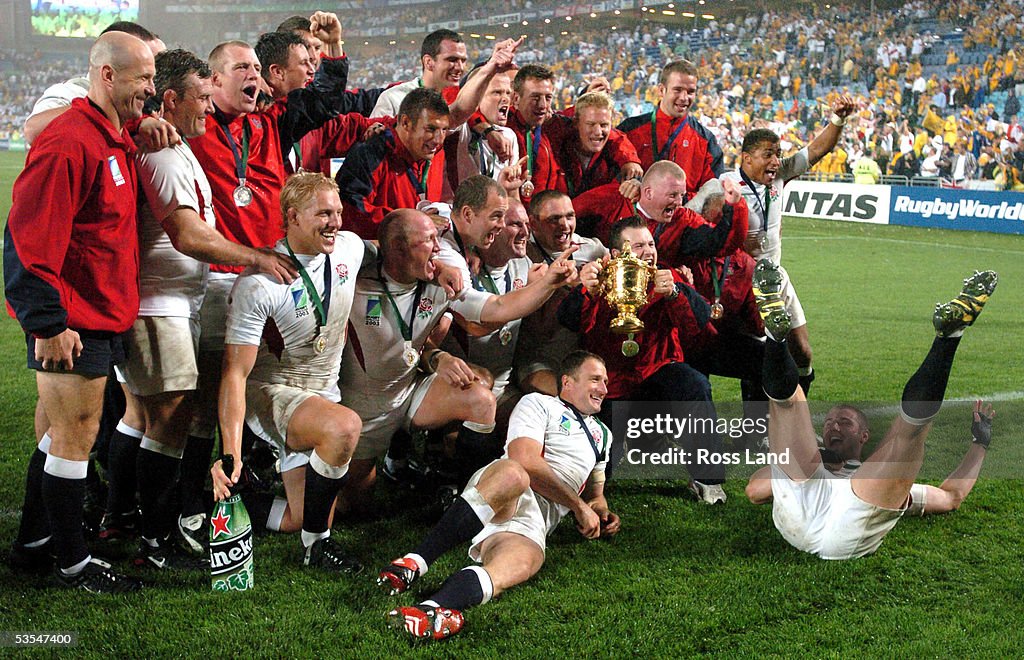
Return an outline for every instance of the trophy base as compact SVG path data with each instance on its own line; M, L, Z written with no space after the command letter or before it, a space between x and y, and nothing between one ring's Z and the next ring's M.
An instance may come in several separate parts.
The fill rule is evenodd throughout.
M623 309L612 321L610 325L610 331L615 334L630 334L642 332L644 328L643 322L632 313L632 310L627 310Z

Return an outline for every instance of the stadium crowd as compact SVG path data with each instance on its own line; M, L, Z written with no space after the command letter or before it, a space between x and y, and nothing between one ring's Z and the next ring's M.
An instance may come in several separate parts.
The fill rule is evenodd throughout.
M569 514L587 539L619 533L603 484L623 452L612 440L613 402L683 402L712 423L681 438L686 451L721 455L726 444L780 447L793 435L797 466L773 477L777 526L791 545L829 560L873 553L904 512L947 512L911 489L962 333L977 318L997 283L995 272L975 273L956 299L936 309L934 345L906 389L888 460L867 458L860 479L840 455L818 447L799 408L816 377L806 316L782 259L782 195L786 181L819 167L839 173L853 154L906 155L950 148L949 177L965 174L979 138L939 121L952 107L973 118L1005 172L1021 153L1013 127L979 102L982 79L935 80L915 97L912 89L939 40L906 32L936 6L919 1L896 13L774 14L707 26L697 51L647 23L626 34L501 39L474 53L456 31L437 29L423 38L418 54L398 51L365 64L344 50L340 18L328 11L287 18L251 43L225 40L204 60L133 23L114 23L92 45L88 66L51 79L24 126L31 149L16 184L4 242L5 295L26 336L27 366L37 372L36 446L29 464L22 518L9 560L19 570L51 570L63 586L95 592L137 592L142 584L91 553L116 538L138 538L135 566L163 570L209 570L210 503L203 500L207 473L216 500L240 491L256 531L297 533L304 566L355 574L361 563L330 534L335 517L369 514L378 473L401 483L429 484L447 499L444 514L419 545L381 570L377 582L393 594L407 590L447 550L470 541L473 565L450 576L428 600L389 612L390 620L415 637L444 638L461 630L464 610L531 578L544 562L545 537ZM815 480L844 525L833 533L778 523L793 500L774 481L787 481L798 496ZM738 435L720 431L710 375L739 379L748 426ZM967 496L989 445L991 410L978 404L970 449L948 501ZM725 465L699 461L685 466L687 488L701 503L724 504ZM85 506L96 434L100 435L107 488L102 519L86 525ZM992 58L997 88L1016 85L1015 44ZM280 489L258 488L251 466L269 454ZM643 294L643 302L613 308L610 287ZM34 60L16 59L11 87L33 77ZM126 399L100 432L103 402ZM877 463L905 466L906 472L880 480ZM219 428L220 456L209 468ZM972 44L994 38L972 30Z
M588 78L601 74L608 79L619 119L652 110L657 100L657 77L663 62L686 56L699 64L701 87L696 109L722 145L727 165L734 167L742 135L752 127L765 125L783 136L786 154L806 144L824 118L829 101L838 93L852 93L864 102L854 131L844 138L837 151L814 169L819 176L833 178L851 174L855 163L865 157L878 163L880 175L941 178L957 186L971 179L994 181L998 189L1019 189L1023 160L1018 98L1024 90L1024 66L1018 65L1024 10L1013 0L1003 0L994 7L967 0L953 4L920 0L895 10L872 13L865 7L817 5L788 12L757 13L709 22L686 32L647 20L612 31L575 24L571 32L554 30L528 38L516 60L521 63L549 62L556 74L556 107L568 107ZM6 54L0 64L9 73L1 83L4 103L0 137L18 137L19 117L41 90L73 64L36 58L13 63ZM372 87L414 76L415 46L402 39L377 54L359 58L361 65L353 74L353 86ZM353 29L442 20L443 7L429 6L377 8L351 20ZM468 45L471 61L480 61L488 42L479 38ZM279 17L262 14L253 29L262 32L273 28ZM967 162L957 165L956 141L964 142ZM510 13L522 8L511 1L503 12L488 10L492 14ZM358 42L349 51L359 57Z

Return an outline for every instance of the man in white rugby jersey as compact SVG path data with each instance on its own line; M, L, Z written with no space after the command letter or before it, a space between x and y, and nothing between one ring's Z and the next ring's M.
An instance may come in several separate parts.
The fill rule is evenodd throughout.
M358 413L363 423L363 432L354 454L344 497L350 506L362 504L376 477L375 462L385 454L395 431L438 428L459 419L470 433L489 433L494 427L495 404L490 375L439 349L423 350L429 336L448 308L469 322L503 324L522 317L541 306L555 290L576 280L576 270L570 256L575 248L568 248L545 269L542 277L525 287L500 296L478 291L467 285L452 302L437 285L432 284L441 247L436 227L430 216L412 209L397 209L385 216L378 233L381 257L375 264L365 264L359 275L340 378L342 403Z
M237 279L228 300L225 354L220 392L219 413L224 456L233 458L227 475L220 460L212 468L215 499L227 498L241 476L242 423L247 423L258 436L279 446L287 505L276 501L269 510L251 512L271 529L301 529L305 565L337 572L358 572L362 567L330 539L329 523L335 499L342 486L361 430L359 415L339 403L337 376L356 284L356 275L368 252L372 263L374 253L353 233L340 231L342 208L336 183L319 173L301 172L289 178L280 194L287 235L275 245L275 251L288 255L301 277L284 284L264 274L247 271Z
M588 539L614 535L620 530L620 518L610 511L604 495L605 469L612 440L610 431L596 416L607 392L607 373L601 357L584 351L573 351L560 364L558 397L533 392L523 397L511 416L504 456L476 472L460 495L415 550L393 561L380 572L377 583L392 595L407 591L443 553L472 539L468 555L476 563L453 574L427 599L414 606L399 607L388 613L390 623L418 639L443 639L460 631L465 621L460 610L485 602L538 573L545 560L546 538L569 512L574 516L578 532Z

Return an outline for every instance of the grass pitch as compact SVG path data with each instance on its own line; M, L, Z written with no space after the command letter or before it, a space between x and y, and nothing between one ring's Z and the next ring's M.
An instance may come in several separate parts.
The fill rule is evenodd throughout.
M225 655L271 657L367 657L418 656L541 657L672 656L712 653L734 656L940 656L1009 657L1019 655L1019 621L1024 619L1022 444L1021 308L1024 304L1024 237L799 220L790 218L784 226L785 260L807 311L818 376L811 391L813 400L873 402L876 407L895 406L906 378L917 368L933 337L929 319L933 304L955 296L961 279L975 269L997 269L1001 282L977 326L966 331L948 388L949 399L991 398L997 410L993 444L979 483L958 514L901 521L874 556L851 562L824 562L791 549L772 527L770 508L748 505L740 477L727 482L728 504L711 509L685 498L682 482L625 482L609 484L609 501L623 519L623 532L612 541L584 542L567 522L550 539L547 564L533 581L468 614L465 632L442 644L415 647L385 628L382 614L396 602L413 602L413 596L385 599L372 584L374 569L412 546L427 529L422 510L406 498L380 487L381 516L378 521L336 525L335 534L364 560L368 572L354 579L334 579L299 571L300 547L296 537L269 536L256 539L256 590L232 595L210 593L208 578L149 574L150 589L132 598L100 597L54 590L0 566L0 631L77 632L73 656L110 657ZM33 377L24 367L24 341L15 321L0 322L0 546L12 541L19 515L25 466L32 444ZM925 471L935 482L958 461L968 442L968 404L948 404L929 441ZM422 581L418 594L429 591L467 561L462 549L443 558ZM10 186L23 155L0 153L0 209L6 217ZM716 399L738 399L735 384L715 379ZM878 438L889 420L884 411L871 423Z

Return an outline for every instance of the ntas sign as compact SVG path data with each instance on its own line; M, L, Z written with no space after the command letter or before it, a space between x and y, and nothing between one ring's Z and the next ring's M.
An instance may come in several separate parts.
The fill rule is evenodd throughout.
M800 180L793 180L786 184L783 209L784 215L801 217L883 224L888 224L890 200L890 188L886 186L828 183Z

